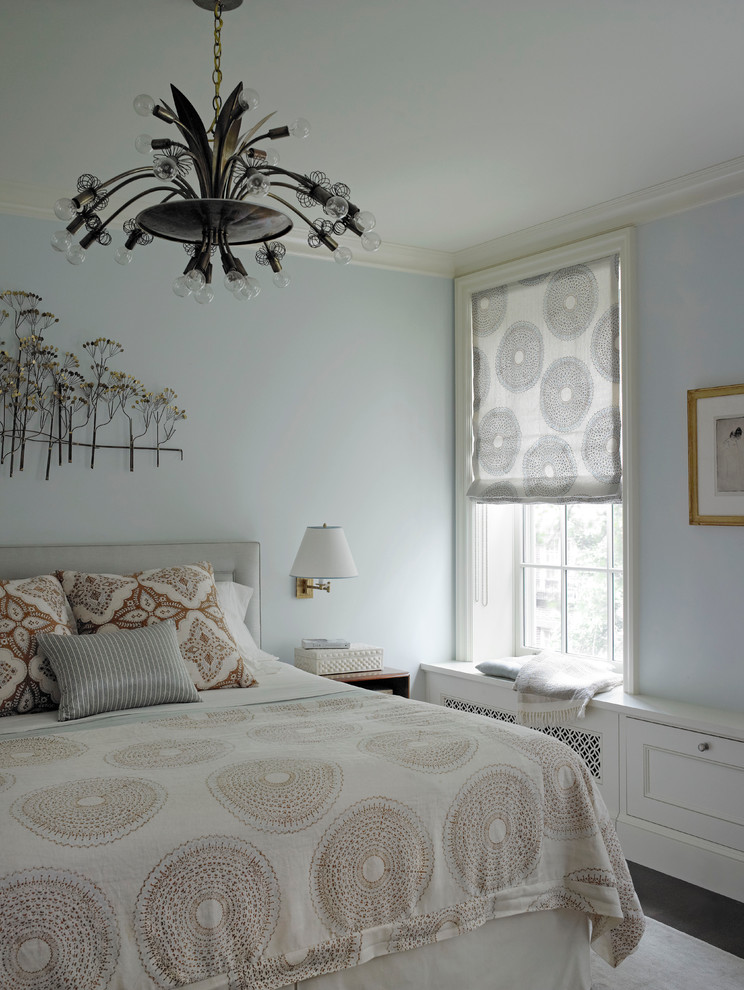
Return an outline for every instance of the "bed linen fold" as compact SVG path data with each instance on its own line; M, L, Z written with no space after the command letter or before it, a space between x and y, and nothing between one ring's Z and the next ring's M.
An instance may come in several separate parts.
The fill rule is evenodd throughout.
M585 765L568 746L526 728L493 724L489 719L328 682L269 662L261 667L259 688L204 693L205 705L185 705L59 725L45 724L0 735L0 830L0 926L12 935L16 949L0 954L0 985L15 990L35 967L56 966L59 980L82 990L129 990L197 986L202 990L269 990L475 930L493 918L568 907L591 919L595 949L613 965L633 951L643 931L643 917L610 819ZM29 937L28 917L39 919Z

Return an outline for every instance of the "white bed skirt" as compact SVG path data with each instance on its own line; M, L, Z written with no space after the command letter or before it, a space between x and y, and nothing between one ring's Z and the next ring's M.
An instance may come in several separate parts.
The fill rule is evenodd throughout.
M548 990L590 990L590 940L591 924L587 915L580 912L559 909L512 916L492 921L472 932L431 945L375 958L351 969L310 979L294 985L295 990L385 990L404 987L413 990Z

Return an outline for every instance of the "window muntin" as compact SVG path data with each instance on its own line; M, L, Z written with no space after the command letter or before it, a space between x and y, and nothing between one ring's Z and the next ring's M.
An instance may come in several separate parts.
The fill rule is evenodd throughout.
M622 505L571 504L563 506L552 504L528 504L521 508L521 543L516 578L521 617L518 646L524 650L548 650L581 655L614 662L623 659Z

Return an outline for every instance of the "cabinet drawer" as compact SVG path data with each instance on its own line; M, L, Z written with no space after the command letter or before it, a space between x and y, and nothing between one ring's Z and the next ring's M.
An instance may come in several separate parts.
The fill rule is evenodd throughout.
M744 851L744 742L632 718L627 718L627 810L630 815L733 848Z

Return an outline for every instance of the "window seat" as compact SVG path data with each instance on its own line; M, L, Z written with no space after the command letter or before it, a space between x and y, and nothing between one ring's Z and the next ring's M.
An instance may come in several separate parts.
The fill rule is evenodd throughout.
M726 735L744 739L744 713L708 707L642 694L630 695L620 686L595 696L589 703L588 708L599 710L607 710L675 725L683 724L687 728L710 732L723 731ZM476 668L475 663L455 661L439 664L420 663L420 670L472 682L477 682L484 693L494 689L513 692L513 681L484 674Z

